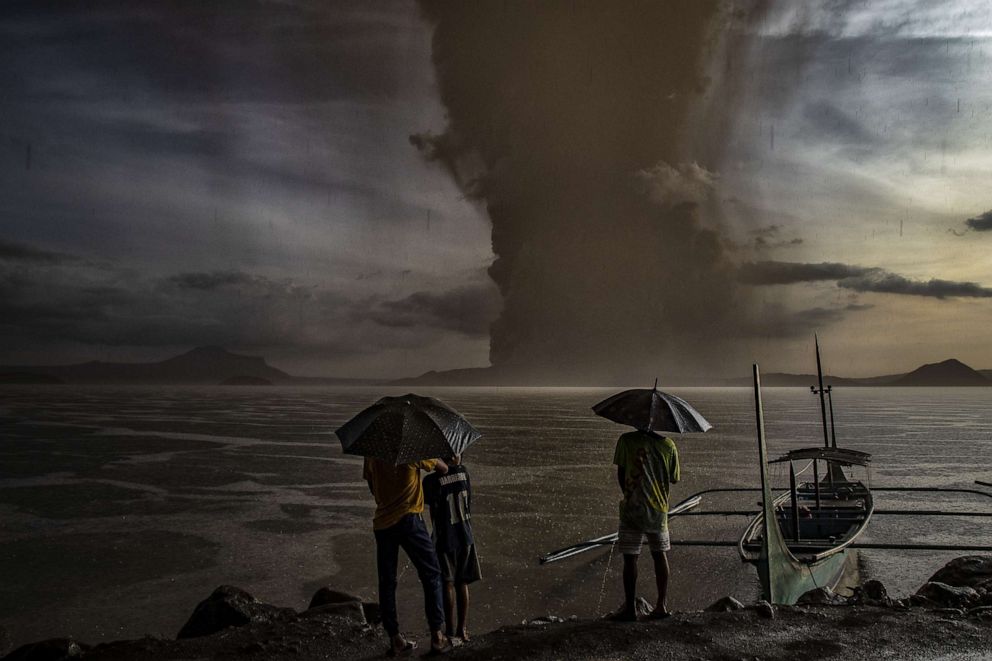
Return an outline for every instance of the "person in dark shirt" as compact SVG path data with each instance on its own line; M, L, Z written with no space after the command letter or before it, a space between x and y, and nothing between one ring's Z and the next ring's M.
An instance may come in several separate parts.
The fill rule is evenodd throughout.
M443 594L448 630L447 635L461 638L464 643L469 639L466 627L469 603L469 584L481 579L481 570L476 551L471 522L471 482L467 468L462 464L460 455L455 455L449 462L449 469L446 475L432 474L425 477L423 483L425 502L429 506L432 525L432 533L445 587ZM457 628L451 631L457 605Z

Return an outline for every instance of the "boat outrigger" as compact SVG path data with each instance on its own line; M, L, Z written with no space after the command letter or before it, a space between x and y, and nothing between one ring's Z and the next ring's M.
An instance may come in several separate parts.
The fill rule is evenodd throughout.
M838 447L833 422L832 387L824 386L818 341L816 347L818 386L810 387L813 393L819 395L824 442L823 446L795 449L772 461L767 460L759 365L752 365L761 484L758 488L738 487L709 489L693 494L671 509L669 517L746 515L752 518L738 541L673 539L672 546L736 547L743 561L755 565L758 573L762 598L774 604L793 605L805 592L820 587L841 590L856 564L855 549L886 549L928 551L992 552L992 545L966 544L867 543L858 541L874 515L918 516L992 517L992 511L981 511L876 509L872 492L920 492L974 495L992 499L992 493L977 489L938 487L870 487L871 454ZM703 496L720 493L745 493L761 492L761 509L757 511L735 510L699 511ZM616 543L617 535L613 533L556 550L540 558L540 564L548 564ZM789 487L773 487L768 474L770 464L789 465ZM853 471L864 470L865 479L855 479ZM799 477L809 471L811 479L801 482ZM977 486L992 487L992 483L976 481ZM827 421L827 400L830 413L829 431Z

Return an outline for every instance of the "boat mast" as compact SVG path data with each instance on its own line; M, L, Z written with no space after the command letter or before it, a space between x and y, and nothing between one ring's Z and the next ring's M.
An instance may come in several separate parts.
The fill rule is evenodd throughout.
M827 393L829 409L830 419L831 442L833 448L837 449L836 432L832 402L832 385L827 385Z
M817 369L818 379L818 393L820 402L822 426L824 441L824 447L830 447L827 424L827 417L822 367L818 341L818 337L814 334Z

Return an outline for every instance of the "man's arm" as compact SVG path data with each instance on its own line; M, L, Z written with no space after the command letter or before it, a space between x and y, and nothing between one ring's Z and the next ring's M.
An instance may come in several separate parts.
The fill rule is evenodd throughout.
M623 466L617 466L617 478L619 487L622 492L625 492L625 482L626 484L625 475L625 471Z

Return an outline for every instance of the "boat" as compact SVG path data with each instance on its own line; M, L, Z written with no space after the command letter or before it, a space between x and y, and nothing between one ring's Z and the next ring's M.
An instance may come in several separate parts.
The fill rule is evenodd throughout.
M847 579L856 579L857 549L883 549L909 551L992 552L992 545L900 542L858 542L873 516L992 518L992 511L876 509L872 492L951 494L992 498L992 492L970 488L937 486L871 486L871 454L837 446L831 385L824 386L818 339L815 337L818 385L810 388L819 398L824 445L793 449L777 459L768 461L758 365L752 365L761 487L717 487L693 493L670 511L670 518L746 516L751 520L738 540L671 539L673 547L735 547L742 560L757 567L762 598L773 604L792 605L807 591L826 586L837 592L848 586ZM704 495L761 493L760 510L701 510ZM617 543L616 532L561 548L539 558L540 564L550 564ZM788 465L789 485L772 487L768 466ZM976 486L992 488L992 482L975 481ZM864 478L854 475L863 470ZM810 478L799 481L807 472Z
M829 446L794 449L770 463L767 458L758 366L754 364L753 369L762 499L761 508L745 529L737 545L742 561L756 565L761 586L762 598L773 604L793 605L805 593L821 586L836 590L856 563L849 549L865 530L875 509L868 479L861 481L844 472L859 466L868 472L871 454ZM770 464L787 464L789 469L789 490L773 496L768 473ZM799 483L798 476L811 470L813 479ZM797 464L805 464L800 470L796 469Z

